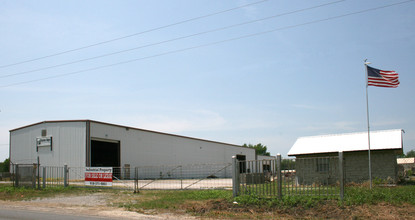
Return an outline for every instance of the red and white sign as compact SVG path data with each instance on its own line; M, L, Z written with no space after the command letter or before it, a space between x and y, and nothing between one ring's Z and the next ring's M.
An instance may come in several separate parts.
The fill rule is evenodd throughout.
M112 183L113 171L112 167L86 167L85 172L85 185L98 186L112 186Z

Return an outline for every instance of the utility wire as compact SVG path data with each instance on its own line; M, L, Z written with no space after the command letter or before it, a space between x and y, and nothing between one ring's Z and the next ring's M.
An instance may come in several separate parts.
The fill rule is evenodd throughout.
M54 65L26 71L10 74L0 76L0 78L4 78L14 76L26 74L40 71L69 65L101 58L114 55L131 51L153 46L184 39L201 35L210 33L224 30L248 24L266 20L287 15L293 14L297 13L330 5L345 1L344 0L337 1L319 5L301 9L293 11L275 15L259 19L249 21L228 26L218 28L189 35L175 38L167 40L149 44L123 50L105 54L93 57L77 60L61 64Z
M1 86L0 87L1 88L9 87L17 85L25 84L33 82L41 81L49 79L57 78L65 76L77 74L90 71L106 68L138 61L144 60L167 55L186 51L200 48L228 42L257 36L275 32L277 31L295 28L308 25L337 19L358 14L367 13L365 12L373 11L390 7L411 2L415 1L415 0L407 0L409 1L404 1L396 3L367 9L336 16L316 20L299 24L287 26L270 30L241 36L237 37L209 43L191 47L170 51L150 56L143 57L106 65L96 67L77 71L62 74L58 74L53 76L15 83Z
M262 0L260 1L259 1L243 5L233 8L228 9L197 17L181 21L150 29L136 33L116 38L104 41L77 48L64 51L44 56L27 60L22 61L10 64L8 64L0 66L0 68L4 68L18 65L48 58L68 53L85 49L96 46L113 42L147 33L166 28L193 21L209 17L228 12L246 7L262 3L269 0Z

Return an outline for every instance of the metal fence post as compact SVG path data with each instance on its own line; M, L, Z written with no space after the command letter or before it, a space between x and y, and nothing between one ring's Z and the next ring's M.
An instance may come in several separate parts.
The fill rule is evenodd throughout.
M236 157L237 156L232 156L232 183L233 193L233 197L236 197L239 193L239 172L238 165L239 163Z
M182 165L180 165L180 177L181 189L183 189L183 180L182 169Z
M67 187L69 185L68 182L68 172L69 174L68 169L68 167L65 163L64 168L64 187Z
M32 183L32 188L35 189L36 189L36 185L37 179L36 177L37 165L36 163L33 163L32 168L32 179L31 177Z
M138 193L139 192L138 189L138 167L135 167L134 180L134 193Z
M46 167L43 167L43 179L42 177L43 181L43 188L46 188L46 177L47 179L46 171Z
M277 183L278 191L278 198L281 199L282 199L282 180L281 163L281 154L277 154L277 175L278 185Z
M40 160L38 155L37 160L37 179L38 189L40 189L41 188L40 183Z
M340 189L340 200L343 200L344 196L344 167L343 156L343 152L339 152L339 173Z
M19 166L17 163L15 166L15 187L19 187Z

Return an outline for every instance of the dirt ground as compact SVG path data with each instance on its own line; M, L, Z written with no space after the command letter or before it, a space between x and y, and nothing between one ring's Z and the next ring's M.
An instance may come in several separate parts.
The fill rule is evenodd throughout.
M52 212L67 214L76 214L94 216L106 217L114 219L187 219L210 218L222 218L251 219L255 218L272 219L371 219L415 219L415 206L406 204L395 206L384 203L373 205L349 206L340 207L335 200L313 208L306 208L296 207L285 209L263 210L256 208L244 207L224 201L191 202L181 207L183 210L172 213L159 213L149 210L145 212L152 215L128 211L124 209L115 207L111 204L114 201L122 199L120 197L114 198L114 194L102 193L95 193L86 195L60 196L59 197L38 199L27 201L0 201L0 206L15 209ZM183 214L185 210L195 213L198 217Z
M211 201L210 204L201 204L195 203L188 206L196 213L220 212L222 216L231 216L237 214L242 219L250 219L254 218L263 219L354 219L415 219L415 206L407 204L403 204L398 206L395 206L384 203L373 205L349 206L339 207L336 201L328 202L325 204L310 208L295 207L286 209L261 210L260 208L242 207L235 205L218 201Z

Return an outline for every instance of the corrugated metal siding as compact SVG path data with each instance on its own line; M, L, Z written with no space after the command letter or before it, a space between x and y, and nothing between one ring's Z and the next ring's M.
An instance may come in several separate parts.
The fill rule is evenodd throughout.
M255 160L255 150L222 143L214 142L159 133L141 130L132 129L125 127L115 126L93 122L91 122L91 138L107 139L120 141L121 145L121 165L128 164L132 166L154 166L163 165L186 164L217 163L230 163L234 155L239 154L246 155L247 160Z
M52 122L48 123L42 123L16 130L10 131L11 155L11 163L36 163L38 155L42 165L51 166L63 166L64 164L75 167L85 166L85 157L86 129L85 122ZM47 136L52 136L53 141L52 152L49 148L41 147L37 153L36 151L36 138L41 137L41 132L43 129L47 129Z

